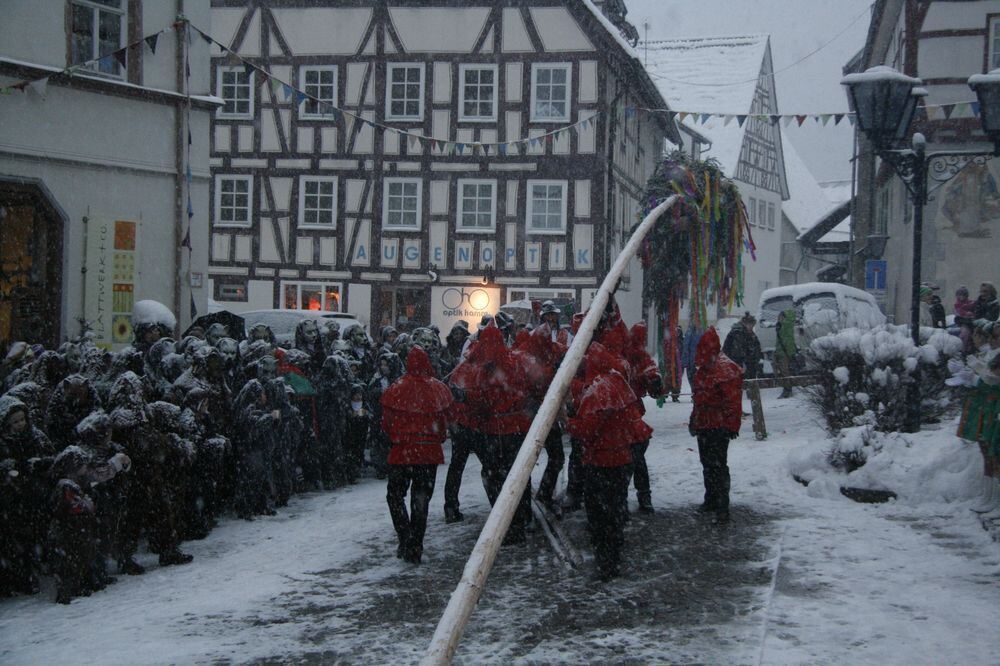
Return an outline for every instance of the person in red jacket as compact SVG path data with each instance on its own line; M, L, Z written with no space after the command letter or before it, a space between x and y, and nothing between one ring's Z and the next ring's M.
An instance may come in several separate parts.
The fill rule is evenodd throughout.
M632 445L649 440L652 430L642 420L639 402L622 373L615 368L620 366L614 354L599 343L593 343L588 350L581 381L573 382L574 412L568 423L569 432L580 442L585 507L597 566L597 577L605 582L619 575L626 513L623 509L626 502L632 461Z
M705 488L704 502L698 510L716 513L716 522L723 523L729 521L729 504L730 474L727 462L729 442L738 436L741 424L742 410L741 398L743 374L741 367L722 353L718 335L713 326L707 330L697 345L695 360L696 370L692 381L693 399L693 408L689 424L689 433L697 438Z
M495 503L533 417L531 409L531 389L521 360L506 348L502 332L491 324L481 330L478 339L470 349L468 355L450 375L449 383L461 398L455 411L458 419L469 431L481 460L483 484L491 504ZM526 488L504 543L523 543L525 539L524 528L530 519L530 495Z
M453 402L452 394L446 385L435 378L435 373L428 356L420 347L414 347L407 356L406 373L382 394L382 427L391 444L388 460L387 504L399 542L396 556L418 565L422 556L429 504L435 486L436 466L444 463L442 444L447 436L447 413ZM410 493L410 514L406 512L405 499L408 488Z
M647 340L647 326L644 321L634 325L631 330L625 356L631 368L630 386L638 399L638 406L642 414L645 414L645 408L641 398L646 395L657 398L663 395L663 382L656 364L646 350ZM649 474L645 456L649 443L649 439L632 445L633 467L633 480L637 496L639 511L643 513L653 513L654 509L651 500L651 491Z
M567 350L558 340L554 340L548 323L543 323L528 334L523 331L518 334L518 341L522 340L521 333L525 333L523 340L511 352L524 368L531 392L532 411L537 411L554 377L558 365ZM547 456L546 464L535 498L555 514L559 516L560 509L553 496L558 477L565 462L565 454L563 446L563 424L566 420L562 418L553 423L544 445Z

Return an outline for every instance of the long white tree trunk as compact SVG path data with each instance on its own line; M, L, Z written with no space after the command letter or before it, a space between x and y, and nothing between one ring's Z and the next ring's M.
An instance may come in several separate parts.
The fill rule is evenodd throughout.
M510 471L466 565L462 576L439 622L427 652L421 663L428 666L450 664L465 628L483 590L485 583L525 488L529 481L531 472L576 372L592 339L594 332L618 282L643 240L658 218L674 204L678 197L672 196L650 212L635 230L593 298L588 311L541 404Z

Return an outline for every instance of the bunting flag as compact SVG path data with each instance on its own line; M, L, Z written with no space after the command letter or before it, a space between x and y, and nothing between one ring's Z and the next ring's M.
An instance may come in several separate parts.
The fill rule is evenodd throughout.
M194 297L193 290L190 294L190 316L193 322L197 317L198 313Z
M29 85L32 91L39 95L40 97L45 98L47 89L48 79L47 77L45 78L39 79L32 82Z
M144 41L150 50L155 55L158 38L158 34L155 34L145 38Z
M295 91L291 86L285 83L281 83L284 100L287 101L292 97Z
M845 114L841 113L836 113L838 114L834 114L834 125L837 126L844 118Z
M747 116L748 115L737 115L737 120L739 127L742 127L745 122L746 122Z
M127 47L116 51L111 54L123 69L127 69Z
M189 251L193 251L190 235L190 226L189 226L181 243L181 247L186 247Z

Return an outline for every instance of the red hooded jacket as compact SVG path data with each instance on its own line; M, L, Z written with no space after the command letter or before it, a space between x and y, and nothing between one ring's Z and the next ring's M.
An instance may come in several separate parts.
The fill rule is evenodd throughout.
M450 385L463 391L465 395L464 403L456 403L452 411L453 420L466 427L485 434L500 435L525 433L529 429L533 416L530 406L531 390L521 359L511 353L506 347L499 329L491 325L481 331L475 346L471 347L468 355L449 376Z
M406 373L389 387L382 395L382 428L392 443L387 462L392 465L435 465L444 463L442 444L447 436L447 413L453 402L452 394L446 385L435 378L435 372L426 353L420 347L415 347L407 354Z
M662 390L662 380L656 363L646 350L647 340L647 327L645 323L637 323L630 330L629 341L625 356L631 367L632 373L630 384L637 397L641 398L647 394L658 398ZM659 391L654 392L654 385L660 387Z
M742 409L742 387L743 373L742 368L721 352L721 346L717 332L712 326L702 336L696 348L695 363L697 369L692 382L694 408L690 420L690 427L697 431L719 429L738 434L741 425Z
M510 352L516 363L523 368L533 402L540 403L544 396L555 374L558 355L558 343L552 342L550 329L545 323L529 333L523 330L518 334L515 348Z
M586 367L582 382L574 383L575 414L569 419L568 426L569 433L582 443L582 464L603 467L617 467L632 463L631 444L649 440L653 431L643 422L638 400L620 371L615 368L622 364L614 354L599 343L593 343L588 350Z

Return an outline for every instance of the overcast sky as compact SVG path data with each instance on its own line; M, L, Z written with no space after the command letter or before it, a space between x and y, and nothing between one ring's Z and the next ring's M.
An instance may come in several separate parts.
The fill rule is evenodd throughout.
M868 27L871 0L626 0L629 21L651 40L684 37L769 33L777 81L779 112L784 113L821 113L846 111L846 98L839 84L842 66L863 46ZM848 124L821 126L809 121L801 129L794 122L786 129L786 134L818 180L850 179L852 131ZM821 50L803 60L804 56L822 46ZM643 28L648 21L648 33Z

